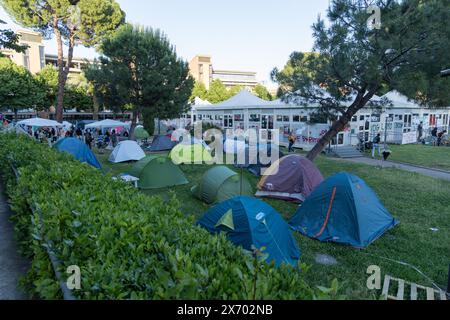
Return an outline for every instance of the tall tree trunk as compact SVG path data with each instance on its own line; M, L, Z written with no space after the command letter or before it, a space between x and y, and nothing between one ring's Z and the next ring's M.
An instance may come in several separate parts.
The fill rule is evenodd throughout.
M54 16L53 21L53 28L55 35L57 43L58 59L57 58L58 72L58 89L57 98L56 115L56 119L59 123L63 123L64 95L65 87L68 77L73 57L73 53L75 42L73 32L69 39L69 43L67 63L64 65L64 54L63 49L62 36L58 26L58 18Z
M349 122L352 117L361 109L365 106L374 95L377 89L371 89L368 93L364 95L365 90L357 95L356 99L353 103L347 110L339 119L340 120L335 121L329 130L317 143L308 153L306 157L313 162L316 158L324 149L337 134L342 131Z
M99 115L99 104L98 97L97 97L95 89L94 88L93 99L93 120L98 121Z
M133 110L132 115L132 119L131 126L129 134L129 139L131 140L135 140L135 129L137 125L137 119L139 112L136 107Z

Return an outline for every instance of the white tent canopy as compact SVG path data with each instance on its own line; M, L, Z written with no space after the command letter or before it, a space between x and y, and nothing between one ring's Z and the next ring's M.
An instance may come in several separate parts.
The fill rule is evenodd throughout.
M62 124L61 124L56 121L47 119L39 118L30 118L32 119L28 119L20 121L16 124L21 125L36 127L62 127Z
M111 128L124 127L129 128L130 126L129 124L119 121L107 119L105 120L99 121L89 124L85 126L85 129L94 129L92 128L105 129Z
M119 143L113 151L110 156L108 160L113 163L117 163L129 161L138 161L145 157L145 154L141 147L135 142L137 141L127 140Z

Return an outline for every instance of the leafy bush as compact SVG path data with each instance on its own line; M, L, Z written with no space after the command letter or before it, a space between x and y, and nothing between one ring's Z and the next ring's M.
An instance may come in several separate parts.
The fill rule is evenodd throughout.
M24 282L34 296L47 299L62 298L61 292L45 249L48 240L52 243L54 252L61 263L61 273L65 278L67 266L76 265L81 268L81 290L74 290L75 297L82 299L306 299L327 297L323 289L311 289L303 280L304 265L294 268L286 266L275 268L248 255L241 249L231 244L223 235L213 236L193 224L193 218L187 218L180 212L178 203L174 196L166 204L161 198L146 196L127 184L103 175L97 170L73 160L70 156L36 143L27 137L0 133L0 171L7 184L7 190L15 211L16 232L22 251L32 259L32 266ZM21 177L17 182L10 165L17 167Z

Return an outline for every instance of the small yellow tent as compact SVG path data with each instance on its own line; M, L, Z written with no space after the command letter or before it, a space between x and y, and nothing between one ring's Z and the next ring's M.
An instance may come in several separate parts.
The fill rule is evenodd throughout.
M182 143L175 146L171 151L169 156L175 164L179 165L180 164L190 164L206 162L212 162L213 159L210 153L203 145L199 144L182 144Z

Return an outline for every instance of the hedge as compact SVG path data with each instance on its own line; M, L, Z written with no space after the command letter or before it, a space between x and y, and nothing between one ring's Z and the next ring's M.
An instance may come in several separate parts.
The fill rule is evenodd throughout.
M174 195L168 203L157 197L151 197L139 192L131 186L72 159L70 155L58 152L27 137L13 134L0 134L0 169L13 209L16 234L22 253L31 259L32 265L23 282L33 297L48 299L63 298L46 250L47 240L52 243L54 252L61 265L59 271L63 277L67 277L66 268L75 264L81 268L81 290L74 290L73 294L79 299L303 299L328 298L336 295L336 282L332 290L321 288L312 288L305 283L304 274L308 269L304 264L295 269L287 265L276 268L232 245L223 235L213 236L194 224L193 216L184 214L179 209L179 204ZM16 167L21 176L17 181L10 166Z

